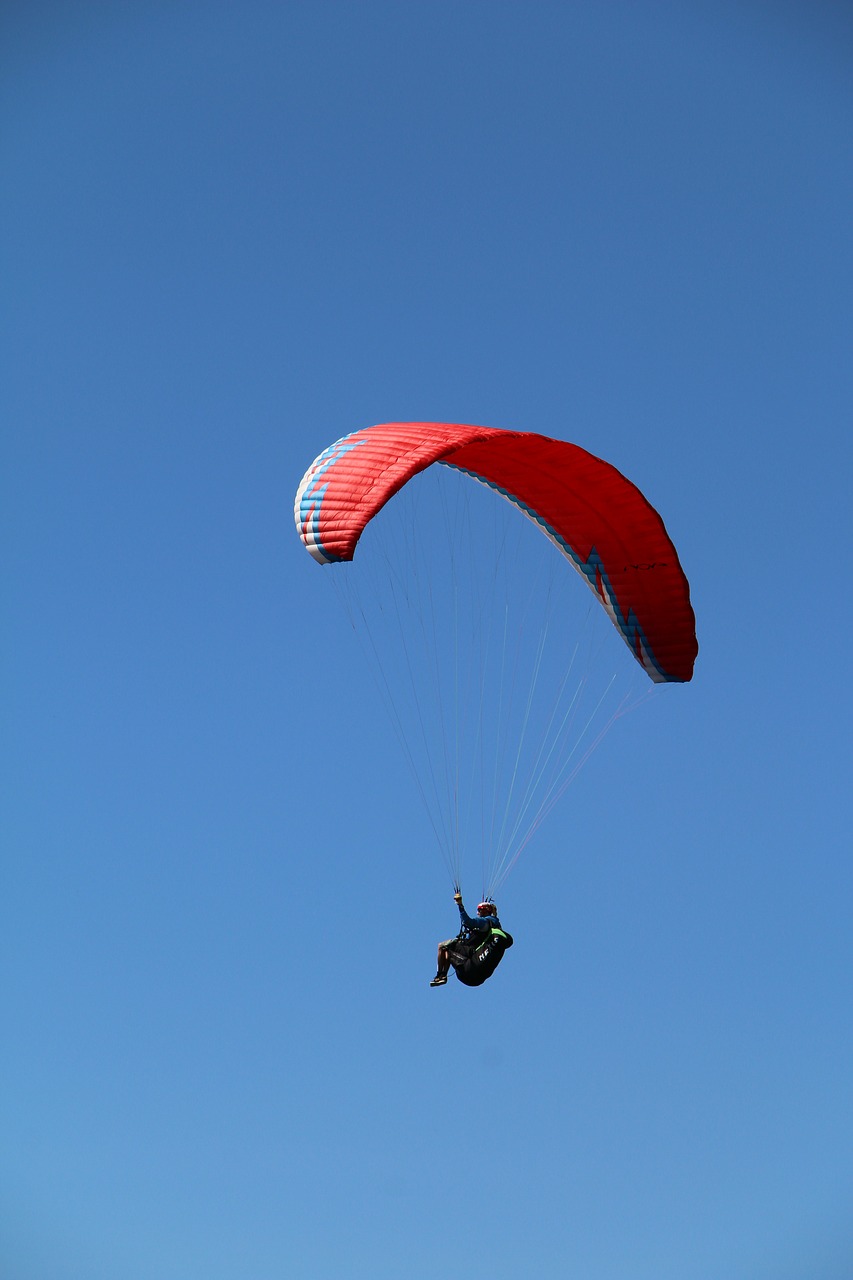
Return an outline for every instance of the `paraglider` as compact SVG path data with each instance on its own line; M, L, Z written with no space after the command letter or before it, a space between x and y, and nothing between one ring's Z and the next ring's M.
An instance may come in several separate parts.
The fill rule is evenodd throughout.
M437 974L430 982L431 987L445 986L451 965L461 983L472 987L481 985L494 973L504 954L513 944L513 937L501 927L496 904L490 899L478 903L476 918L470 917L464 907L461 893L457 887L453 897L459 909L461 928L456 936L438 945Z
M439 848L458 892L464 850L480 845L485 905L610 725L639 699L616 692L628 663L614 663L608 641L585 638L598 616L616 631L651 686L689 682L698 650L689 586L661 517L636 486L612 465L570 442L532 433L452 423L410 422L378 424L346 435L317 456L297 489L294 511L299 539L318 564L341 566L332 575L356 630L366 630L377 686L428 811ZM561 597L578 594L565 588L566 562L579 574L595 598L579 635L563 621ZM452 964L462 981L478 913L438 964L437 985ZM457 482L452 493L443 486L420 505L419 486L438 475ZM381 543L385 521L409 495L414 505ZM361 540L376 539L361 560L366 582L355 589L358 567L351 564ZM510 544L530 527L517 572L511 567ZM507 947L499 940L481 963L491 973ZM473 499L489 490L507 502L490 501L482 519ZM595 693L592 669L602 653L608 669ZM548 573L542 606L532 589ZM393 632L388 650L380 650L385 628ZM496 508L509 512L498 530Z

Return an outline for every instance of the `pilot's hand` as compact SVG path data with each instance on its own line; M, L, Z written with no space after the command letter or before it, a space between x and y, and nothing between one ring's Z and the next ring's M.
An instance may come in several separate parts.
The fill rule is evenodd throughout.
M462 900L462 896L460 892L457 892L453 894L455 903L461 904Z

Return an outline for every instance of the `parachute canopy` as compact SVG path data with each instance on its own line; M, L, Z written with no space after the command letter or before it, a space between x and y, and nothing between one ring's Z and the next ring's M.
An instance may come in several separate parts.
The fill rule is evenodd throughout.
M311 555L320 563L352 560L358 540L372 517L414 476L434 464L448 465L497 491L543 530L590 586L638 662L655 683L690 681L698 648L688 583L660 516L635 485L610 464L571 443L531 433L460 424L415 422L382 424L351 433L323 451L310 467L296 492L295 517L298 534Z

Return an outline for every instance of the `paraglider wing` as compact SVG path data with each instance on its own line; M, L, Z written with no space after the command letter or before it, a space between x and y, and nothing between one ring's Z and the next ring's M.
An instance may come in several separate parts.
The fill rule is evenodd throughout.
M698 648L688 583L661 518L637 487L610 464L570 443L536 434L469 425L434 423L388 423L357 431L335 443L315 460L300 484L295 501L296 527L307 550L321 563L352 560L359 537L370 520L407 481L433 463L448 464L496 490L540 526L587 581L635 657L654 682L690 681Z

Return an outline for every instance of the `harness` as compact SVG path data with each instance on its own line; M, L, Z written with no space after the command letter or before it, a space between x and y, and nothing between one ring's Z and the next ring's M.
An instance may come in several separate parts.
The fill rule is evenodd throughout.
M471 944L470 937L467 941L471 949L469 956L462 964L454 965L458 978L463 984L472 986L479 985L491 976L508 948L513 945L512 936L500 928L492 926L481 941L475 945Z

